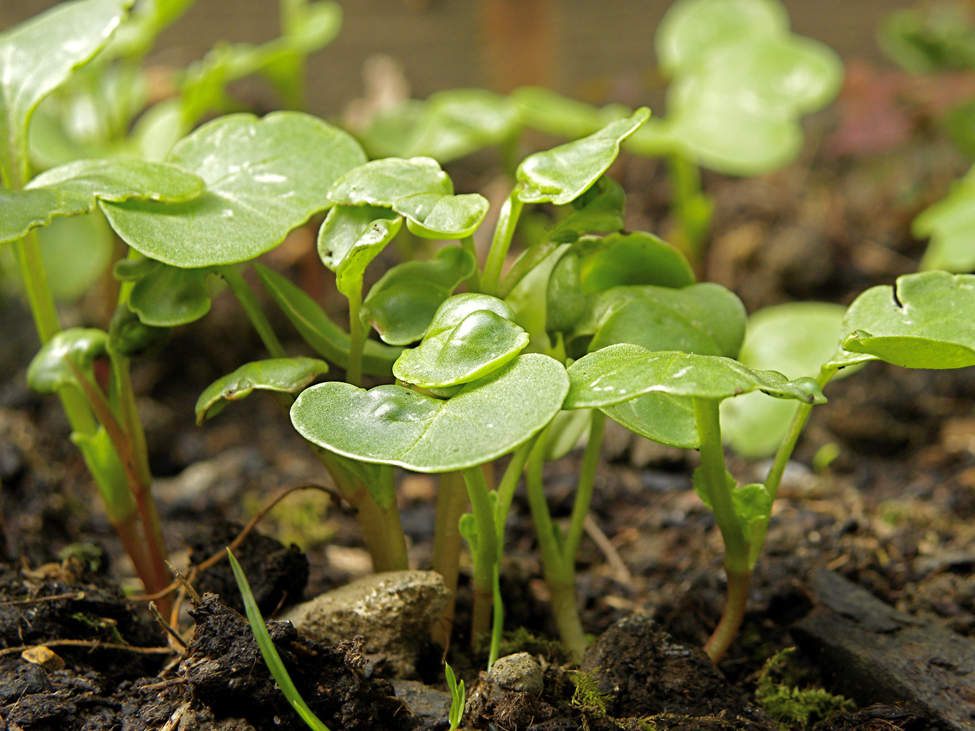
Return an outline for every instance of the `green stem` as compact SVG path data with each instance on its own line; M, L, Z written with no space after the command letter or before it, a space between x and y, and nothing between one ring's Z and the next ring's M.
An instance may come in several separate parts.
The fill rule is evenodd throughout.
M497 497L495 511L495 520L497 528L499 545L503 545L504 537L504 529L513 499L517 484L530 453L539 436L535 435L516 449L502 477L497 489Z
M466 287L466 291L470 293L481 293L481 276L476 247L472 235L461 239L461 245L463 249L472 255L475 263L474 271L465 281Z
M731 566L738 572L749 570L749 547L740 522L734 508L732 494L733 486L729 482L722 444L719 417L719 400L694 397L693 402L700 444L701 464L695 477L695 485L704 491L720 530L725 544L725 567Z
M539 544L545 578L550 594L553 614L563 645L569 654L572 662L578 664L582 662L586 645L585 637L575 603L575 578L574 561L565 559L557 532L549 511L543 488L543 471L546 440L544 436L537 441L528 460L526 472L526 482L530 508Z
M486 294L497 297L502 270L524 205L517 196L517 191L513 191L501 208L499 217L481 279L481 290Z
M584 529L585 517L588 515L593 495L596 472L598 466L606 418L603 412L598 409L593 409L590 431L579 476L573 509L563 548L563 557L566 562L575 562Z
M704 241L710 228L711 204L702 191L699 166L681 152L674 152L667 157L676 214L680 223L685 249L689 259L697 266L700 262Z
M272 358L286 358L287 354L261 308L252 290L238 270L233 266L225 266L219 268L219 273L225 280L247 315L262 341L265 347Z
M347 382L356 387L361 386L362 374L362 361L365 342L365 334L360 315L362 301L361 290L348 295L349 309L349 334L350 340L348 365L346 375Z
M453 621L460 563L460 556L463 545L459 522L467 507L468 498L462 472L448 472L440 475L437 499L435 530L432 564L433 569L443 577L445 585L451 594L444 612L433 631L433 640L443 648L449 647Z
M499 554L493 508L481 466L474 466L463 471L475 523L478 546L473 547L473 587L474 601L471 634L472 640L481 635L491 631L491 614L494 596L495 574L497 570Z

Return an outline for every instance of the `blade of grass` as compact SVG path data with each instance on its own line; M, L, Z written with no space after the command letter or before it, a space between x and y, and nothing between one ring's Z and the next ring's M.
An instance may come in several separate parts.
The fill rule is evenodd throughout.
M228 557L244 602L246 613L257 643L272 676L291 705L306 724L314 731L329 731L328 727L316 717L301 697L293 683L270 637L243 570L228 547Z

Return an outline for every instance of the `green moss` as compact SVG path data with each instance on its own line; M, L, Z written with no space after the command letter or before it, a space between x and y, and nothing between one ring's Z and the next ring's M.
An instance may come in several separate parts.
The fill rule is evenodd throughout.
M773 671L778 668L795 648L786 648L769 659L762 670L756 691L756 700L780 729L786 730L793 725L808 726L826 718L835 711L853 708L853 703L844 697L832 694L820 688L816 688L801 690L786 682L777 683L772 678Z
M572 674L572 678L575 688L571 701L573 705L591 713L602 716L606 715L610 696L600 691L594 674L580 671Z

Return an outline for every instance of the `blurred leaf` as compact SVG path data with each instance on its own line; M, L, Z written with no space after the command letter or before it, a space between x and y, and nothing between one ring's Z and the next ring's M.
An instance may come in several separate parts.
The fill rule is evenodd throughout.
M942 269L954 272L969 272L975 269L975 172L975 167L962 180L955 183L948 195L925 210L915 218L912 224L912 233L919 238L932 238L919 266L923 269Z
M397 386L381 386L365 391L345 383L331 382L311 387L301 393L292 409L292 422L302 436L321 447L353 459L401 466L420 472L444 472L463 469L488 462L513 450L543 428L560 410L568 386L564 368L555 360L542 355L528 354L519 357L482 379L466 385L450 400L440 400Z
M546 88L534 87L523 87L514 91L511 95L518 105L520 116L525 125L568 138L580 138L596 132L611 123L631 115L631 110L621 105L611 105L598 109L590 105L568 98Z
M55 298L61 301L73 301L88 292L108 269L113 258L115 241L114 235L101 215L75 218L56 219L49 225L38 230L40 249L48 281Z
M305 357L269 359L247 363L234 371L211 384L200 396L195 406L196 418L198 424L220 412L228 401L240 400L250 395L255 389L269 391L294 394L302 390L316 378L328 372L328 365L323 361Z
M187 203L166 205L149 203L101 204L114 229L130 245L144 255L175 266L189 268L235 263L249 260L281 243L288 232L331 205L324 193L340 175L364 161L364 153L349 135L311 116L293 112L277 112L260 119L248 114L227 115L204 125L176 145L168 161L199 175L207 183L206 193Z

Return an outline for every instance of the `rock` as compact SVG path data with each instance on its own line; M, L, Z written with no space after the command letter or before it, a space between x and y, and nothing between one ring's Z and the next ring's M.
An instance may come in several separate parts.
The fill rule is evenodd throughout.
M390 681L396 693L396 697L404 702L418 722L425 728L434 726L439 722L447 719L451 705L452 699L449 693L433 688L417 681L395 679Z
M422 649L430 640L431 627L440 617L450 595L440 575L432 571L399 571L378 574L361 579L292 608L278 619L291 621L300 632L318 640L334 643L361 635L364 641L363 651L366 655L381 656L384 673L402 678L416 678L416 661Z
M506 690L511 690L539 695L543 689L543 671L541 666L528 652L521 652L498 659L490 670L489 675L490 680Z

